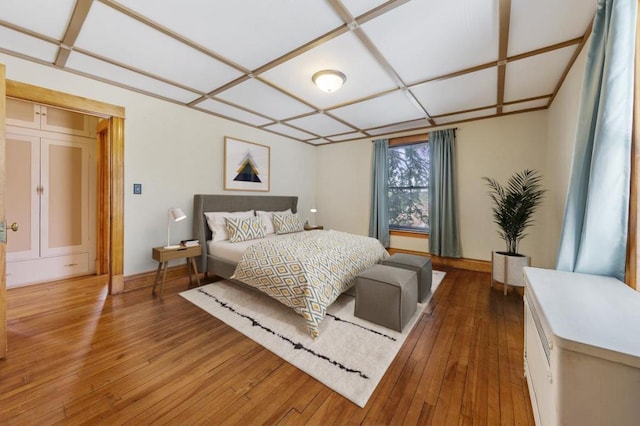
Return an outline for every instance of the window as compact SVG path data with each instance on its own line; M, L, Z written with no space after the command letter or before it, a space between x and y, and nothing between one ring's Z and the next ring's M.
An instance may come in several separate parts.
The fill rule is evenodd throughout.
M391 231L408 231L426 234L429 230L429 210L428 201L429 165L430 161L428 145L426 141L426 135L421 135L420 141L403 142L391 140L388 158L389 216L389 227Z

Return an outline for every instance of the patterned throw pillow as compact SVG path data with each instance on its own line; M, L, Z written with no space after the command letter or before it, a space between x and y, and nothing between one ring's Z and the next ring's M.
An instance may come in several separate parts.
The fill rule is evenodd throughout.
M243 212L204 212L209 227L212 233L212 240L213 242L228 240L229 236L227 231L225 218L228 217L238 218L242 217L243 218L254 217L254 210L251 210Z
M273 222L276 234L284 234L303 231L303 225L300 221L297 214L281 214L275 213L273 216Z
M283 211L264 211L256 210L255 215L262 218L265 228L265 234L271 234L275 233L273 222L273 214L292 214L291 208Z
M263 223L260 217L239 218L227 217L225 219L230 242L240 242L264 237L265 236Z

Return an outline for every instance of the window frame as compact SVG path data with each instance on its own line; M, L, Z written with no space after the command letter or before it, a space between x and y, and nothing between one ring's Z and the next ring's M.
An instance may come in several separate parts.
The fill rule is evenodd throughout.
M424 134L419 134L389 139L389 148L400 146L404 146L424 143L428 143L428 133L422 133ZM412 238L427 239L429 238L429 231L423 231L403 229L389 229L390 236L395 236Z

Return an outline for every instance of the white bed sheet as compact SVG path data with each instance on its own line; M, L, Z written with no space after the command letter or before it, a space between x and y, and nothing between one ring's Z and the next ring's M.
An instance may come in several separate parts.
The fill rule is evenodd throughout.
M250 246L264 240L264 238L277 238L286 235L268 234L263 238L232 243L228 240L214 242L211 240L207 241L208 254L220 259L235 263L239 263L245 250Z

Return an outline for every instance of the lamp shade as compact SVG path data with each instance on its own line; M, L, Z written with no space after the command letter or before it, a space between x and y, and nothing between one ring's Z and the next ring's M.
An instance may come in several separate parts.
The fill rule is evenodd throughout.
M323 70L315 73L312 77L312 81L322 90L329 93L336 91L342 87L346 80L346 76L342 72L334 70Z
M170 231L171 223L183 220L187 217L181 208L170 208L168 212L167 227L167 245L164 247L167 249L171 249L178 248L180 245L170 245Z
M315 215L317 211L317 210L315 207L310 209L311 215L311 221L310 225L313 227L317 226L316 225L315 219Z
M172 220L176 222L182 220L186 218L186 215L181 208L173 208L169 210L169 215L171 219Z

